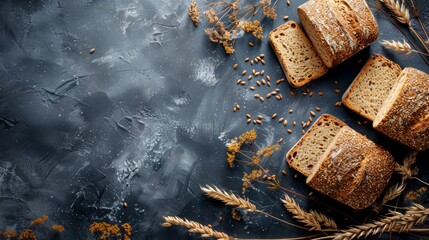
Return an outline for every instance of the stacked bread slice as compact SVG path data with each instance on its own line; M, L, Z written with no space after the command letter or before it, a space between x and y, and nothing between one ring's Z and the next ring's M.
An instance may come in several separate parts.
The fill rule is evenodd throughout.
M270 33L269 40L277 56L289 83L293 87L299 87L325 74L329 68L333 67L347 59L376 40L378 33L378 26L365 0L311 0L298 7L298 15L306 33L308 34L308 38L296 22L291 21L284 24L275 29Z
M316 190L355 209L363 209L372 204L381 193L387 184L392 174L394 166L393 156L390 153L355 131L338 119L328 114L324 114L317 120L309 130L287 154L286 157L288 164L293 168L307 176L307 184Z
M393 62L380 55L376 54L370 58L361 71L343 95L343 104L352 110L371 121L373 121L373 127L377 130L395 140L417 151L422 151L429 148L429 75L419 70L412 68L406 68L401 71L401 68Z

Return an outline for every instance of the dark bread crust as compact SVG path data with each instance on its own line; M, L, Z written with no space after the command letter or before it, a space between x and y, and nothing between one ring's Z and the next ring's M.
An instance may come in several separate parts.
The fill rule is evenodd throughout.
M398 83L390 93L388 98L383 105L382 109L377 115L373 123L373 127L378 131L403 144L417 151L422 151L429 148L429 75L419 70L412 68L405 68L400 75Z
M344 61L377 39L378 33L378 25L368 6L364 0L311 0L298 7L298 16L305 30L317 51L327 67L330 68Z

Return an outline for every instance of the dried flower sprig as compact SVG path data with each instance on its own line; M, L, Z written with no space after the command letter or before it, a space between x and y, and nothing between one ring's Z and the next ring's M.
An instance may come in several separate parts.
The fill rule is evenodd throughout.
M257 132L253 129L249 131L244 133L237 138L238 137L233 138L229 144L228 142L227 149L227 162L230 167L232 167L236 158L236 154L239 153L241 148L243 144L248 143L253 143L257 137L256 133Z
M227 54L231 54L235 52L234 45L239 34L239 30L250 33L257 38L261 39L263 35L263 29L261 25L261 20L254 20L253 18L259 15L262 18L267 17L274 20L277 16L275 9L275 7L277 0L273 3L269 0L261 0L254 4L248 4L244 5L240 4L240 0L236 0L231 2L219 1L208 4L209 9L204 12L205 18L207 19L208 23L213 25L212 27L205 29L205 33L209 38L210 41L222 45ZM199 8L194 1L192 1L189 10L189 16L195 25L198 18L199 21ZM198 8L198 15L195 13ZM194 14L191 14L191 10Z
M293 214L293 218L297 219L300 222L305 224L305 226L310 227L310 231L313 230L322 230L321 226L325 226L329 229L337 229L337 225L334 220L321 213L311 210L308 212L304 211L297 202L286 194L285 195L284 199L281 199L282 203L289 212Z
M211 227L204 225L194 221L192 221L174 216L168 216L164 217L164 223L161 225L164 227L170 227L175 225L178 226L182 226L189 229L188 231L194 233L199 233L204 238L213 237L219 240L235 240L236 238L231 237L225 233L213 230Z
M250 212L254 212L257 209L256 206L249 201L245 199L238 197L232 193L229 193L216 187L217 186L208 186L208 185L204 187L201 187L201 189L208 197L219 200L223 202L227 205L242 209Z
M405 53L406 58L407 57L413 53L418 53L424 55L429 56L429 54L424 53L420 51L412 49L409 43L407 43L404 39L402 43L400 41L390 40L392 41L384 40L380 42L384 47L391 49L397 52L404 53Z
M189 13L188 13L191 20L194 24L197 27L200 20L200 11L198 6L195 1L196 0L192 0L189 9Z

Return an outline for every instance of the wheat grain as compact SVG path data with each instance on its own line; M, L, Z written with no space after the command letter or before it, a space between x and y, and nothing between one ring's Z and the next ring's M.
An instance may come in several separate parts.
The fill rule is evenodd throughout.
M408 25L410 27L411 27L411 23L409 11L406 7L405 4L404 0L403 0L401 5L399 2L399 0L395 1L396 0L381 0L384 4L391 12L393 15L400 23Z
M295 201L295 200L290 197L286 194L285 195L284 199L280 199L285 207L288 211L294 215L293 218L297 219L299 222L304 223L305 226L310 227L310 231L313 230L321 230L321 227L319 223L315 217L310 213L305 212Z
M205 238L209 237L213 237L219 240L235 240L236 238L231 237L225 233L213 230L211 227L204 225L194 221L192 221L174 216L168 216L164 217L164 223L161 225L164 227L170 227L174 225L178 226L182 226L188 228L190 232L197 233L201 234L201 237Z
M399 196L404 190L405 188L405 184L403 183L399 184L396 184L388 189L383 197L381 204L383 205Z
M223 202L227 205L236 207L237 208L243 209L250 212L257 210L256 206L249 201L245 199L241 198L237 196L232 193L229 193L216 187L217 186L210 186L206 185L205 187L201 187L201 189L208 197L219 200Z

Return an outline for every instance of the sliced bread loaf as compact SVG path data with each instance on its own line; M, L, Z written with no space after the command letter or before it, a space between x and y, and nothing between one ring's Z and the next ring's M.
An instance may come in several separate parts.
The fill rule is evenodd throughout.
M286 155L286 159L289 165L290 166L304 175L309 176L320 158L342 127L346 126L345 123L329 114L322 114L315 122L312 126L294 146L289 151Z
M278 27L271 32L269 36L269 41L271 44L289 83L293 87L299 87L309 82L322 76L327 72L327 68L322 61L314 48L302 30L297 23L293 21L289 21Z
M339 201L345 196L352 192L360 181L362 174L358 174L359 170L366 167L367 162L363 161L365 158L365 152L371 145L370 141L349 127L344 125L332 140L325 152L318 158L318 161L312 172L307 178L307 184L316 190Z
M371 42L375 41L378 35L378 26L365 0L310 0L298 7L298 16L306 32L319 55L327 67L330 68L342 62L370 44Z
M392 174L394 164L393 157L385 150L352 129L345 125L338 133L319 160L313 171L307 178L307 184L316 190L326 195L355 209L362 209L367 207L374 202L384 189Z
M429 75L419 70L407 67L403 70L398 78L398 80L391 91L378 112L373 122L373 127L391 138L418 151L422 151L429 148Z
M360 72L349 87L345 92L342 99L342 103L347 107L355 112L371 121L373 121L378 112L393 86L396 82L401 71L401 67L383 56L379 54L375 54L368 60Z

